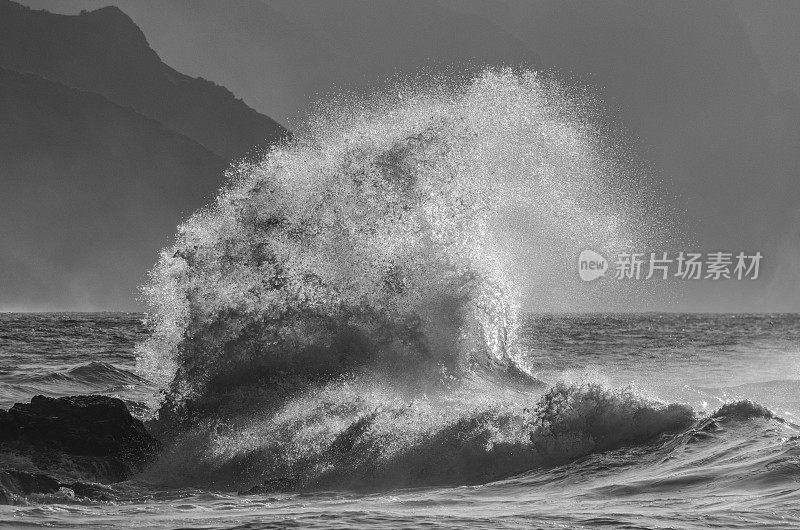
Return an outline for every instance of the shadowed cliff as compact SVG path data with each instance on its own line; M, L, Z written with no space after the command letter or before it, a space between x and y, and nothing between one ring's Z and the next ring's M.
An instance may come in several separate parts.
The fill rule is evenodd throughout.
M17 71L34 73L69 86L98 93L123 106L128 106L176 131L193 139L211 151L228 160L243 156L254 146L262 146L288 136L288 131L269 117L257 113L226 89L209 81L184 75L164 64L148 43L145 36L129 17L117 7L107 7L73 16L53 14L45 11L36 11L7 0L0 0L0 66Z
M157 250L168 243L178 221L209 200L218 187L225 161L196 142L102 96L53 83L37 76L0 69L0 180L3 184L0 205L0 308L79 309L130 307L138 285L154 260Z

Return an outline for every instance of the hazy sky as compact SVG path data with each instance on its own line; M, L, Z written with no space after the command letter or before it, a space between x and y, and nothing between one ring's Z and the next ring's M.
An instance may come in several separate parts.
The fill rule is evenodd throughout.
M323 34L344 31L341 21L328 15L333 10L340 19L349 18L353 26L374 27L379 34L380 25L359 15L360 7L367 3L346 0L344 8L335 2L292 0L131 0L19 0L23 4L57 13L74 14L83 9L95 9L109 5L118 5L143 29L150 43L166 63L187 74L201 76L223 84L258 111L284 122L292 122L315 94L295 94L289 81L299 72L308 73L308 63L287 63L284 49L306 39L307 48L326 45L326 36L314 35L315 31ZM800 3L795 0L734 0L729 3L740 17L758 59L776 90L800 90ZM395 30L379 36L413 41L417 28L407 21L387 16L384 22ZM412 1L404 3L417 9L403 6L404 2L388 2L398 7L391 14L404 14L407 19L423 18L429 12L418 8L426 2ZM473 12L476 6L493 3L458 0L439 2L431 2L458 12ZM359 62L384 62L383 67L392 67L384 61L386 50L364 47L360 52L366 55ZM441 48L430 51L444 62L463 57L474 50L467 48L443 55ZM483 48L497 46L496 42L480 41L480 34L464 37ZM495 37L509 38L509 28L490 28ZM657 3L672 4L671 9L679 11L685 2L669 2L665 0ZM410 55L394 57L397 62L416 58ZM447 33L447 20L435 30ZM535 12L538 2L534 1L528 12ZM508 59L512 62L519 57L517 53ZM305 50L297 49L296 54L301 57ZM535 58L537 50L526 50ZM514 2L494 2L512 6Z
M604 0L598 1L553 0L484 2L474 0L388 1L202 0L24 0L28 6L69 14L114 3L130 15L165 62L184 73L205 77L227 87L253 107L292 128L300 126L311 104L332 91L371 91L392 75L451 66L508 64L552 68L593 85L632 138L641 156L653 165L653 180L674 203L677 228L701 250L761 250L766 254L764 275L757 284L720 286L700 281L681 295L677 309L710 310L800 310L800 225L798 221L800 142L800 2L790 0L765 2Z

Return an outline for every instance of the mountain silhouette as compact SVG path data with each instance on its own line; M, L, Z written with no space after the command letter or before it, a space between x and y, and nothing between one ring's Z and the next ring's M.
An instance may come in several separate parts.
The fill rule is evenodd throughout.
M156 259L157 251L168 244L177 224L212 199L223 182L223 172L230 162L290 136L288 131L272 119L253 110L226 89L207 80L188 77L164 64L148 43L144 34L120 8L108 7L75 15L61 15L31 9L7 0L0 0L0 180L4 187L0 201L0 310L55 310L136 309L137 288Z
M101 94L114 103L131 107L143 115L159 121L169 128L193 139L211 151L228 160L243 156L254 147L270 144L288 136L288 131L269 117L257 113L226 89L207 80L186 76L165 65L149 45L145 36L132 20L117 7L107 7L77 15L60 15L29 8L8 0L0 0L0 67L22 72L33 73L68 86Z
M49 0L25 0L28 4L65 11L116 4L140 24L159 53L181 69L220 80L253 103L284 120L294 120L311 108L311 102L338 92L368 94L386 85L386 77L412 75L419 69L440 72L445 67L527 65L553 71L591 92L608 108L611 125L626 132L620 143L630 144L647 166L643 193L653 195L675 211L670 220L678 236L686 236L685 250L761 251L765 254L763 279L783 301L776 303L762 282L714 284L706 281L686 285L684 308L693 310L800 309L800 286L789 271L782 281L776 270L794 271L800 200L800 125L797 95L790 91L782 94L766 72L739 12L742 2L719 1L666 3L658 0L520 0L356 1L240 0L234 3L205 0L74 0L68 4ZM80 16L63 17L73 21L106 13L103 9ZM541 297L531 297L531 306L541 310ZM781 79L790 84L795 74L787 70ZM762 32L761 38L771 39L771 29ZM782 31L791 31L791 20ZM652 307L665 307L659 300Z
M167 244L178 222L208 200L218 188L226 161L192 140L128 108L114 104L100 95L54 83L37 76L0 69L0 175L3 186L0 208L0 309L60 309L131 308L137 287L156 258L156 251Z
M481 69L485 65L534 66L538 64L537 53L507 31L484 18L448 8L443 2L430 0L311 1L240 0L225 2L214 0L72 0L68 3L44 0L21 0L24 4L65 13L77 13L80 8L96 9L111 3L123 10L145 31L152 46L168 64L182 71L221 81L259 111L301 130L307 113L319 101L325 106L334 96L379 90L422 71L463 76Z

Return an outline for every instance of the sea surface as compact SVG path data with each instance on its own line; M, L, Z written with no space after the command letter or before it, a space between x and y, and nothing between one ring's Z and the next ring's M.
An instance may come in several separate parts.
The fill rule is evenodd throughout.
M11 527L272 528L276 527L493 528L533 527L540 528L767 528L800 527L800 356L800 315L615 314L611 315L525 315L519 332L525 364L544 384L535 388L510 390L508 408L534 401L554 386L608 388L614 397L604 406L593 403L592 413L574 420L588 424L614 424L615 415L626 414L619 392L658 403L691 406L691 424L676 430L656 429L652 436L570 457L568 451L552 462L522 459L518 469L479 484L467 470L461 483L451 472L439 486L373 489L337 487L326 490L245 495L224 487L167 485L153 469L125 483L110 485L108 502L82 498L69 491L18 499L14 505L0 506L0 525ZM53 396L95 393L122 397L136 416L146 419L151 413L147 405L157 388L136 373L135 345L147 337L141 314L0 314L0 400L4 409L38 394ZM475 454L475 466L491 467L495 452ZM443 459L451 448L442 447Z

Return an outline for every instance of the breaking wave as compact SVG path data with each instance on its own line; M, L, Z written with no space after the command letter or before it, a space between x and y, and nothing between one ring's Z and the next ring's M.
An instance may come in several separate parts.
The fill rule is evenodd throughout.
M516 334L519 294L537 283L553 288L552 268L563 274L562 256L576 256L580 247L623 248L642 235L633 199L619 184L625 168L592 118L592 103L572 97L562 85L535 73L503 71L486 73L458 87L399 88L395 94L323 110L293 142L270 150L259 162L242 162L229 172L229 182L212 204L179 227L176 244L162 253L144 290L152 336L138 348L138 370L161 388L153 425L172 445L156 468L165 481L233 487L262 484L279 489L307 487L381 487L485 481L687 426L692 418L691 408L650 402L631 393L596 386L544 385L527 366Z
M182 437L181 442L162 456L154 476L174 483L245 489L255 484L261 490L348 488L356 490L438 485L478 484L506 477L543 466L556 465L598 451L646 441L658 435L688 428L694 420L693 410L685 405L667 405L645 400L629 390L612 390L597 384L574 385L556 384L539 397L518 395L517 402L496 395L475 397L491 389L474 387L457 392L403 398L390 388L351 380L334 383L291 400L274 413L240 416L224 422L204 422Z

